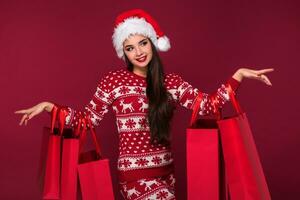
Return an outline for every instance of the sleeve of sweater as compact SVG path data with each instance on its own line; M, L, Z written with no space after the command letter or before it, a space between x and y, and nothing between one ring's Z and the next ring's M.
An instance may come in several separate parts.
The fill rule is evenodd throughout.
M68 106L63 106L67 109L67 113L65 121L65 125L73 127L77 127L78 123L79 123L80 119L87 118L87 116L90 116L91 122L93 127L98 126L100 122L104 117L115 98L115 93L112 89L110 81L110 77L112 72L109 72L103 76L98 83L95 91L90 101L85 106L83 110L82 111L78 110L76 110Z
M173 73L168 75L167 79L168 79L169 90L175 102L188 109L192 109L194 105L197 96L200 91L203 95L203 99L200 103L200 108L199 115L204 115L215 114L213 107L213 100L215 100L217 108L222 108L225 103L229 101L229 94L224 85L229 84L235 93L240 85L240 82L232 77L229 78L226 83L221 85L216 91L210 94L205 93L194 87L189 83L182 79L182 77Z

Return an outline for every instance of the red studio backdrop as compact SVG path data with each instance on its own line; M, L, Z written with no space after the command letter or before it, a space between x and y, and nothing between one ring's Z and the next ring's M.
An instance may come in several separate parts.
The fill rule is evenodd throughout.
M118 59L111 42L114 20L118 13L128 9L141 8L149 12L159 23L162 29L170 39L172 48L168 53L160 53L166 72L176 72L195 87L204 92L209 93L213 92L232 75L240 67L259 69L273 67L275 71L267 75L273 84L272 88L256 80L244 79L237 93L241 105L247 113L270 191L273 199L296 199L300 198L299 181L300 162L298 154L300 141L300 130L298 125L300 106L299 80L300 54L300 2L295 0L277 1L266 0L252 1L239 0L225 1L216 0L208 1L157 1L98 1L94 0L86 1L12 1L0 1L0 72L1 102L0 199L12 200L25 199L41 199L41 166L46 148L43 127L50 125L50 115L44 113L32 119L27 126L17 126L22 116L14 114L15 110L30 107L42 101L54 102L81 110L90 99L95 91L98 80L108 71L125 65L122 60ZM191 116L191 111L181 107L175 111L172 127L173 152L175 159L177 184L176 189L178 199L182 200L186 199L185 154L185 131ZM111 109L96 130L103 149L103 153L110 161L115 194L118 196L117 171L118 135ZM227 104L224 108L224 113L229 115L233 112Z

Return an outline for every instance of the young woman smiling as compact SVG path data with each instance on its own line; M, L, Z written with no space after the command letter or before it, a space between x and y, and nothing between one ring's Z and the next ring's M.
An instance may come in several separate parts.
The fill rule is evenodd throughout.
M80 119L90 116L93 126L98 126L110 107L112 107L115 115L119 136L119 153L118 164L120 189L125 199L175 199L174 186L175 182L173 160L170 147L170 124L173 116L173 112L177 105L192 109L197 96L201 91L188 83L179 75L175 73L165 74L163 66L157 51L167 51L170 47L170 42L160 29L157 22L147 13L139 8L121 13L116 19L114 33L112 38L118 57L125 61L126 67L107 72L101 79L91 100L85 107L85 111L78 111L68 107L68 114L66 118L66 125L73 126L77 125ZM230 100L225 85L229 84L235 92L244 78L255 79L271 86L271 82L265 74L275 70L271 68L267 69L255 70L247 68L240 68L223 84L212 94L203 93L199 115L208 115L214 113L214 105L220 108ZM27 124L29 120L44 111L51 112L54 103L46 101L27 109L23 109L15 112L23 115L19 125ZM213 101L218 103L213 105Z

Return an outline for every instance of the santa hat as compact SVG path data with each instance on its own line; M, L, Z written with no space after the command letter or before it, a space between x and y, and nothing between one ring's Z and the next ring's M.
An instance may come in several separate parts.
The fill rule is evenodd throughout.
M170 42L168 37L164 35L159 26L157 22L147 13L141 9L132 9L134 10L129 10L122 13L118 15L115 21L115 26L112 38L114 47L117 53L118 57L124 59L123 42L132 34L141 34L145 36L150 38L153 43L158 51L168 51L170 48Z

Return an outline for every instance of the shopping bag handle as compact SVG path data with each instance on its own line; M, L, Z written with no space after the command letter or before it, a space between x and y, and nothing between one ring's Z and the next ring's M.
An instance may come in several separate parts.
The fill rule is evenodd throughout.
M100 145L97 140L97 135L96 137L95 129L93 128L91 120L89 116L88 115L85 119L84 117L78 119L78 123L76 127L74 129L74 134L80 138L80 149L82 149L83 144L85 140L87 132L87 125L89 125L93 141L95 145L97 154L101 157L102 157ZM54 104L54 105L51 112L51 132L53 135L55 123L58 117L59 130L59 134L62 135L65 123L67 112L67 108L56 104Z
M238 101L237 101L235 92L233 91L231 86L232 85L228 84L225 86L229 94L229 98L234 108L238 115L239 115L243 113L243 111Z
M199 91L198 95L197 96L194 104L192 108L193 111L192 114L190 121L190 126L192 126L196 120L197 118L200 107L200 104L203 98L203 93Z
M54 128L55 124L58 111L58 107L55 105L54 105L51 111L51 123L50 128L52 135L54 131Z
M50 129L52 134L54 134L54 129L55 123L57 120L58 117L59 134L62 135L64 127L65 121L65 120L67 113L66 107L62 107L57 105L58 104L54 104L54 105L51 111L51 124Z
M87 118L88 122L90 129L90 130L92 134L93 139L96 149L96 151L100 157L102 157L100 144L99 143L97 139L96 132L95 133L95 128L92 127L91 119L88 117Z
M232 88L230 84L226 84L226 86L225 87L228 92L229 96L229 99L238 115L243 113L243 111L241 107L236 98L235 92L232 89ZM203 93L199 91L192 109L193 110L192 115L190 122L190 127L194 124L198 116L198 114L200 107L201 102L203 98ZM216 99L211 98L213 99L211 99L213 105L214 111L216 114L217 121L221 119L221 111L216 106Z
M197 96L194 104L192 108L193 111L192 114L189 126L192 127L192 126L195 122L198 117L198 115L200 108L201 102L203 99L203 93L199 91L198 95ZM216 100L212 99L211 99L216 117L216 119L220 119L221 117L221 113L216 106Z
M87 131L87 125L89 125L89 129L92 136L92 139L94 143L96 150L97 156L98 154L100 159L102 157L101 148L96 135L95 129L92 125L91 119L88 115L85 120L83 117L82 122L83 126L83 130L80 135L80 152L82 151L83 145L86 139Z

